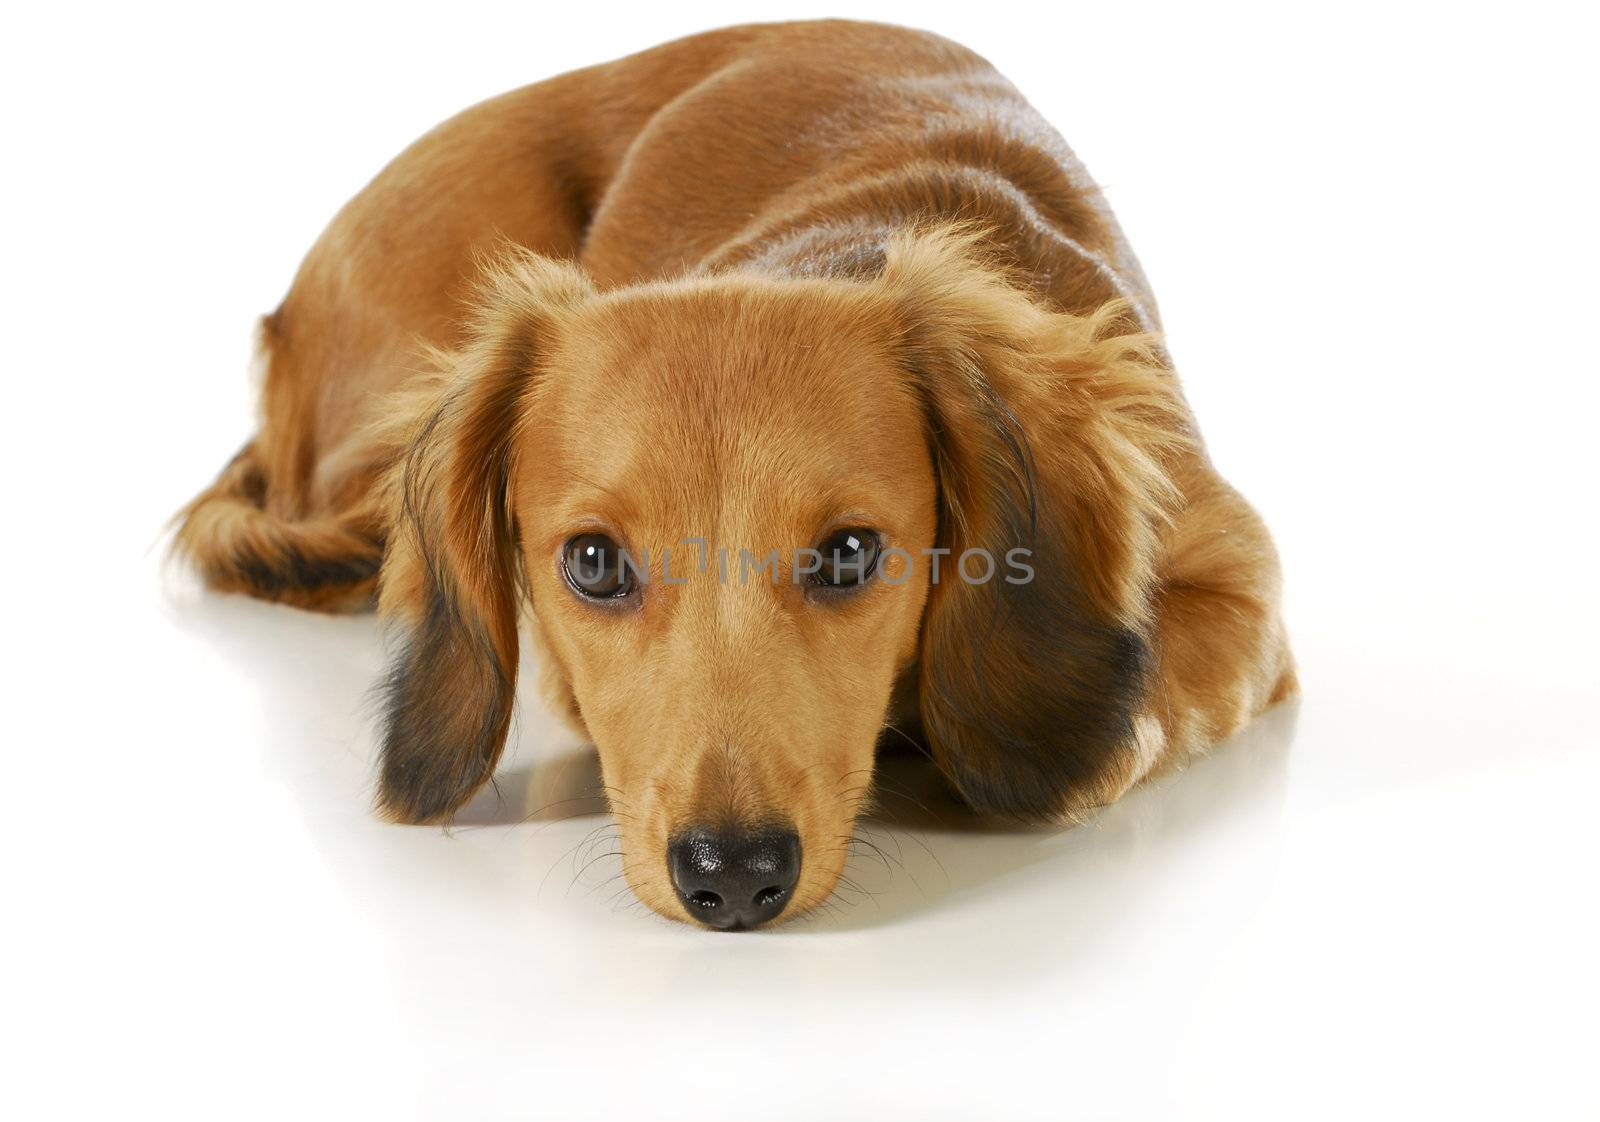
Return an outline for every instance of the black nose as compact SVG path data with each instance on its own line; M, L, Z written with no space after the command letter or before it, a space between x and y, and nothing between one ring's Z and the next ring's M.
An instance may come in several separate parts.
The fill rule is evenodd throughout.
M767 826L753 831L692 829L673 837L668 846L668 862L673 883L689 915L714 928L735 930L756 927L776 917L788 903L798 879L801 863L800 837L792 828Z

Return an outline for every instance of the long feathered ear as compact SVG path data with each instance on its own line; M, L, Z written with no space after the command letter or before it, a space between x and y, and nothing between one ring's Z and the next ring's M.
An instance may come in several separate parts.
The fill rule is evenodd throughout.
M386 680L379 804L392 819L416 823L443 820L491 776L505 741L515 698L520 571L510 490L513 433L529 387L562 316L594 292L576 267L518 251L487 270L464 347L438 357L439 380L389 479L388 494L393 528L380 579L380 612L401 637Z
M900 238L889 246L880 283L895 304L903 369L924 401L941 499L939 545L950 550L926 610L919 668L921 716L937 762L962 795L980 810L1031 820L1057 820L1113 798L1149 769L1135 726L1150 678L1152 602L1160 529L1175 500L1170 465L1192 445L1187 411L1150 335L1141 334L1125 302L1111 302L1088 317L1051 312L1008 282L1005 272L982 259L972 234L937 232ZM995 576L985 581L964 579L957 560L974 549L994 560ZM985 572L981 555L966 568L975 579Z

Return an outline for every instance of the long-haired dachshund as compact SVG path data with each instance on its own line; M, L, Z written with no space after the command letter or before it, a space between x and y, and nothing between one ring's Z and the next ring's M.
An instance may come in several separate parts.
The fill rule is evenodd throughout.
M266 371L259 432L182 515L176 542L210 586L325 611L376 604L399 638L387 680L379 802L400 822L446 821L493 773L513 711L523 608L550 703L597 745L633 891L657 912L722 928L751 927L813 907L834 889L886 726L917 736L954 789L980 812L1066 823L1231 732L1295 689L1273 545L1255 513L1212 467L1160 342L1156 304L1111 215L1059 135L979 56L936 35L852 22L808 22L718 30L533 85L472 108L420 138L344 208L309 252L284 302L260 324Z

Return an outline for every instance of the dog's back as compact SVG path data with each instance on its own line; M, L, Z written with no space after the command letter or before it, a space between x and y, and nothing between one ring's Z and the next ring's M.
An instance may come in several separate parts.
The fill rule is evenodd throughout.
M932 34L888 26L833 21L761 27L731 56L656 113L640 131L595 209L581 254L585 268L603 282L621 282L750 264L835 275L849 266L832 255L852 252L866 233L963 220L985 230L991 246L1037 293L1066 311L1087 312L1120 295L1132 301L1147 327L1155 327L1154 302L1113 218L1067 144L1010 83L976 53ZM661 51L692 50L700 39L661 47Z

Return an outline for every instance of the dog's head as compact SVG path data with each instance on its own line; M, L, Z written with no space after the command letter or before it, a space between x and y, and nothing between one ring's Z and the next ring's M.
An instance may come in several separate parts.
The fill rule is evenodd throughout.
M1133 718L1146 681L1156 527L1169 492L1162 461L1181 438L1181 408L1145 337L1119 332L1118 307L1088 319L1047 312L979 258L971 238L947 233L897 239L862 279L774 279L737 273L596 292L575 267L524 255L501 265L487 282L469 343L446 361L446 386L397 473L395 526L383 575L382 607L404 634L391 674L381 798L390 815L411 822L443 819L490 776L512 714L521 604L530 603L548 693L597 744L632 889L656 911L721 927L750 926L815 905L834 889L870 782L876 741L902 699L947 777L979 809L1045 819L1119 788L1133 768Z

